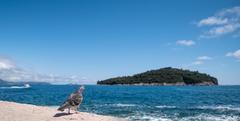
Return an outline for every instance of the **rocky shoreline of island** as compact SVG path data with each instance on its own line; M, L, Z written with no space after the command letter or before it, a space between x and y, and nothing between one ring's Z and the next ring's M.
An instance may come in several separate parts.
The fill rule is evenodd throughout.
M133 85L134 86L216 86L216 84L209 82L205 82L194 84L187 84L183 82L179 82L181 83L142 83L128 84L114 84L116 85L129 86ZM103 85L109 85L107 84L100 84Z

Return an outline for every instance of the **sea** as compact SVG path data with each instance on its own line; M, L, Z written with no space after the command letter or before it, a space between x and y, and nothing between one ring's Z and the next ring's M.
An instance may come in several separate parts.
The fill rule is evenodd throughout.
M85 112L95 113L97 114L113 116L125 118L134 121L240 121L240 86L109 86L89 85L85 85L84 98L79 110ZM55 108L62 104L69 94L76 90L80 85L32 85L27 87L0 87L0 100L7 101L11 101L21 103L25 103L43 106L49 106Z

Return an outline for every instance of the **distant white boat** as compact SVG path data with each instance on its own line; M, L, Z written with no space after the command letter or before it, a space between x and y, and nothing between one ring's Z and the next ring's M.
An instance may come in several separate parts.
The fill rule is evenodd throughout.
M32 87L28 84L24 84L24 87L27 88Z
M0 87L0 89L23 89L32 87L28 84L24 84L23 86L16 86L4 87Z

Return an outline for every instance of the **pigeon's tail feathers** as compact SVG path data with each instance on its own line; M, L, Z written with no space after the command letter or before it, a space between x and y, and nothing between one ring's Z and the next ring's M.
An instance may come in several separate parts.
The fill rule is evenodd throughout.
M62 111L63 111L70 106L69 105L66 101L64 104L60 106L57 110Z
M64 111L65 110L61 107L60 107L56 110L60 111Z

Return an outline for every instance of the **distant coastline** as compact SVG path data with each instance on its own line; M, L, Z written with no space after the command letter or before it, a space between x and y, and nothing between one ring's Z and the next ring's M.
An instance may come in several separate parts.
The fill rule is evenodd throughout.
M165 68L162 68L157 70L153 70L131 76L127 76L121 77L112 78L100 81L97 82L98 85L128 85L147 86L145 85L152 86L209 86L218 85L218 81L217 78L213 77L208 74L197 72L199 71L193 71L180 69L176 68L169 67Z
M31 85L50 85L50 83L46 82L33 82L29 81L23 82L16 82L8 81L0 79L0 84L1 88L3 86L16 86Z

